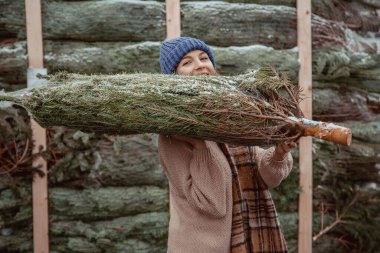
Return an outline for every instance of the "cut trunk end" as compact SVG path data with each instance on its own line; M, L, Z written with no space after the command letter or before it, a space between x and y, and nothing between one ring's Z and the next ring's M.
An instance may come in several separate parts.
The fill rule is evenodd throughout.
M303 130L303 136L309 136L335 143L347 146L350 146L352 141L352 133L351 129L333 124L334 123L328 123L319 121L315 121L303 118L287 117L293 122Z

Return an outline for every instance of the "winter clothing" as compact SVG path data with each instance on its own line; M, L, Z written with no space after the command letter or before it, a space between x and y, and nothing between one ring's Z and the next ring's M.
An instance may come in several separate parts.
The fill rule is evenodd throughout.
M231 253L265 253L269 252L284 253L288 253L285 239L281 229L276 210L268 188L268 182L274 185L279 184L282 179L287 176L290 171L292 164L292 159L289 154L283 161L275 161L271 158L274 148L264 151L256 147L237 146L224 144L219 144L230 165L233 179L232 185L233 199L233 206L231 244ZM266 182L262 177L270 179ZM259 152L259 154L254 153Z
M215 69L215 61L212 53L209 47L202 41L198 39L187 37L180 37L173 39L164 41L160 49L160 63L161 71L165 74L173 74L175 71L178 65L184 56L188 53L195 50L201 50L207 53Z
M160 135L159 140L159 157L169 181L170 201L170 215L168 253L229 253L233 250L244 248L249 245L254 251L232 251L236 252L286 252L282 234L278 224L277 215L267 188L279 184L283 178L287 176L291 168L292 162L290 154L282 161L273 161L272 157L273 149L264 150L258 147L251 147L251 157L247 147L233 147L223 144L220 148L217 143L210 141L204 141L206 148L199 150L192 147L189 143L166 136ZM252 241L246 242L249 236L253 236ZM238 180L237 173L242 173ZM260 243L271 244L264 246ZM265 177L271 180L265 181Z
M258 147L237 146L199 140L202 145L198 146L199 142L195 142L197 146L205 148L197 149L189 142L173 137L160 135L158 143L160 161L169 180L170 202L170 215L168 249L168 253L287 253L286 244L279 223L276 211L268 189L278 185L290 172L292 165L292 159L289 152L282 161L274 161L274 147L266 150ZM215 60L209 47L202 41L192 38L182 37L165 41L161 47L160 54L160 64L162 72L166 74L174 73L183 57L188 53L194 50L201 50L207 53L215 69Z

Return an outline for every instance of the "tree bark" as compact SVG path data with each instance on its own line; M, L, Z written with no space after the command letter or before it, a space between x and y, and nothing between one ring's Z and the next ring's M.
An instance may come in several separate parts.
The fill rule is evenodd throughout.
M378 14L375 6L368 5L365 1L357 0L352 1L340 0L312 0L312 12L317 14L326 19L344 23L347 27L360 33L361 34L365 34L370 31L375 32L379 31L380 25L380 18Z
M48 129L48 146L45 156L49 164L49 186L59 186L81 188L107 186L122 186L151 185L162 187L167 185L167 178L162 174L157 155L156 135L150 135L114 136L89 134L76 130L58 127ZM14 104L0 104L0 172L3 178L0 183L13 181L4 174L9 164L5 160L12 160L17 155L21 157L26 147L27 151L24 163L20 163L13 171L9 171L8 174L18 174L22 171L27 171L31 166L31 151L32 145L29 140L29 147L26 146L26 141L31 139L31 131L29 121L29 116L24 109Z
M160 69L158 60L160 43L156 42L131 43L123 42L109 42L105 43L99 42L93 43L58 41L44 41L44 61L45 67L49 69L49 73L55 73L59 71L77 72L90 74L97 73L111 74L118 73L129 73L144 72L149 73L156 72L160 72ZM2 50L0 48L0 83L9 84L19 84L26 83L27 58L26 41L6 41L1 44Z
M43 18L43 35L45 39L53 39L93 41L101 41L105 40L114 41L156 41L165 39L165 9L162 3L151 1L96 1L68 2L44 1L42 6ZM25 14L25 10L24 1L20 0L10 1L2 0L1 4L0 37L7 38L16 37L20 39L26 39Z
M124 216L133 215L140 213L166 211L168 207L168 190L165 188L161 188L154 186L135 186L131 187L114 187L90 188L82 190L58 187L49 187L49 216L56 221L61 220L74 220L91 221L111 219ZM11 219L3 220L6 227L21 224L27 224L28 220L32 217L31 208L31 187L30 183L24 182L24 184L18 187L18 196L9 189L1 190L1 199L0 210L7 216L12 215Z
M378 116L380 112L380 95L376 93L370 93L363 90L348 87L343 84L336 84L335 87L331 84L332 87L316 88L313 89L313 96L312 100L313 108L313 119L321 121L332 122L342 122L347 120L366 121L372 120Z
M161 41L165 39L165 8L163 3L148 1L95 1L67 2L45 1L43 5L43 34L45 39L58 40L103 41L126 41L130 42L153 41ZM262 44L278 49L288 49L296 46L296 12L294 7L269 5L248 4L244 5L224 2L189 2L182 4L182 35L201 37L206 43L216 46L240 46L256 44ZM329 46L342 48L350 44L358 44L357 38L347 38L345 25L332 22L314 14L312 18L313 30L313 44L315 48ZM24 2L20 0L10 1L3 0L0 4L0 38L12 38L25 39L25 23ZM371 22L365 28L375 30L380 28L375 15L370 17Z
M121 252L117 249L125 249L132 246L132 242L127 242L122 239L129 235L139 242L132 247L149 248L144 238L149 238L158 242L166 238L164 229L167 217L166 211L168 200L167 190L160 198L156 195L148 198L164 206L156 209L153 204L149 205L153 210L139 209L139 212L148 212L144 214L135 214L136 209L130 208L134 200L151 196L148 192L141 190L131 201L116 200L114 196L133 196L138 187L124 188L115 188L76 190L52 187L49 198L51 203L50 211L51 221L51 241L54 249L61 253L65 250L72 250L74 245L83 241L89 249L100 248L102 252ZM368 182L379 180L376 167L380 161L378 155L380 151L379 141L370 137L379 136L379 128L372 127L376 132L367 131L366 137L359 137L350 148L340 148L322 141L315 142L313 146L315 175L315 187L322 185L325 190L332 182L340 182L342 175L349 173L349 181L359 181L362 187ZM32 217L30 183L25 183L18 188L24 191L18 198L9 190L1 190L0 214L9 213L8 219L2 219L5 228L13 227L17 233L6 237L0 235L0 250L5 250L27 248L28 242L31 246L31 229L27 233L21 232L30 226ZM280 214L281 221L288 241L297 236L296 217L291 217ZM298 186L294 184L294 192L288 191L280 196L288 199L297 198ZM294 214L294 210L289 210L291 204L287 204L286 209L276 200L276 205L279 210L288 210ZM369 124L363 124L355 128L354 136L358 136L362 128ZM298 182L297 177L290 176L282 185L289 185L291 180ZM316 224L314 228L318 231L320 218L316 212L315 220ZM103 246L107 246L110 241L114 242L109 251L104 251ZM298 170L297 158L299 154L294 154L295 160L294 172ZM324 201L319 192L314 202ZM329 216L328 221L334 220L333 214ZM333 174L325 174L328 170ZM108 218L103 218L105 213ZM380 207L376 205L370 208ZM160 213L156 214L154 209ZM157 246L162 244L151 244ZM13 222L18 219L18 223ZM122 203L113 203L118 201Z
M81 188L107 186L153 185L161 187L166 185L167 181L160 168L157 156L156 137L152 135L114 136L89 134L76 130L72 130L59 127L48 129L48 139L49 183L52 187L57 186ZM376 141L380 133L375 130L380 128L376 114L366 110L366 107L371 109L370 96L357 91L348 94L344 91L332 89L315 89L314 94L314 119L328 121L365 120L366 123L355 122L341 123L352 129L355 137L369 143ZM0 137L2 144L12 146L14 139L21 147L25 147L25 140L30 137L30 130L28 122L28 116L25 110L19 107L10 106L0 109L0 118L1 126ZM23 165L30 168L30 162ZM377 106L379 110L379 101L377 97ZM4 163L0 158L0 165Z
M182 4L183 16L182 29L183 35L190 36L199 36L211 45L220 46L243 46L255 44L260 44L278 49L289 49L297 46L296 35L296 8L285 6L246 4L232 4L220 2L201 2L196 5L192 4ZM333 22L315 14L312 17L313 48L333 47L336 48L351 48L355 51L376 51L375 47L372 49L351 30L341 23ZM372 31L377 31L380 27L380 19L377 15L376 11L372 9L372 15L366 23L367 24L366 31L370 26ZM324 7L321 13L327 9ZM331 5L329 8L334 9Z
M90 253L99 252L144 252L148 253L153 252L165 252L166 248L167 234L167 229L169 216L167 212L150 212L131 216L119 217L111 220L90 222L76 221L66 220L68 221L58 221L50 220L50 246L51 252L86 252ZM19 252L30 252L32 249L32 232L30 227L13 231L7 236L0 236L0 248L1 252L7 252L11 250Z
M376 8L380 8L380 3L375 0L357 0L349 1L339 0L327 1L327 2L323 0L313 0L312 3L314 5L329 6L329 2L333 2L336 5L343 5L344 3L349 4L354 3L372 6L372 7ZM260 4L265 5L282 5L287 6L296 7L296 4L297 0L225 0L225 2L248 3ZM79 1L98 1L96 0L46 0L49 1L70 1L74 2ZM157 1L164 2L164 0L163 0L159 0ZM199 0L202 1L210 1L208 0ZM185 1L192 1L190 0L182 0Z
M99 42L95 43L70 42L44 41L44 47L45 51L44 62L50 73L53 74L59 71L66 71L74 73L94 74L95 73L112 74L125 72L130 73L156 73L160 72L158 60L160 43L156 42L134 43L113 42L103 43ZM315 87L319 86L326 87L329 82L342 83L373 92L380 92L378 84L380 73L380 54L371 55L351 53L346 51L321 49L322 50L313 50L313 80L320 83L315 83ZM298 71L297 50L277 50L267 47L257 45L244 47L212 47L217 63L217 71L224 75L236 75L269 63L280 72L287 72L292 80L297 80ZM27 58L25 42L12 42L2 43L3 48L0 52L0 85L10 90L13 85L26 83Z
M167 210L168 202L168 190L152 186L142 186L140 187L107 187L96 189L86 189L79 192L75 190L66 188L54 188L50 189L49 200L51 208L50 211L55 220L61 220L76 219L84 221L107 219L128 215L130 215L152 211L160 211Z
M139 186L148 185L162 187L167 187L167 180L165 176L162 172L157 155L156 135L110 136L87 134L79 131L66 129L67 128L54 128L49 142L48 149L50 153L49 180L49 185L55 186L74 187L95 187L118 186Z

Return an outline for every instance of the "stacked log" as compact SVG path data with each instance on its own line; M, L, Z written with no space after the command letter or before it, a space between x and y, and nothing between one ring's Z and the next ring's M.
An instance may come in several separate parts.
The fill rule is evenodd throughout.
M89 1L70 2L49 0L44 2L43 9L44 14L43 23L44 38L56 40L111 41L157 41L165 39L165 7L163 3L152 1ZM292 6L255 4L265 1L252 1L246 4L204 1L200 2L183 3L181 7L183 24L182 29L183 35L202 36L207 43L223 46L261 44L269 45L278 48L290 48L296 46L296 22L295 1L291 1ZM313 26L315 37L322 35L320 31L336 31L340 34L324 34L324 41L329 36L342 36L339 40L344 40L344 33L345 27L330 20L348 22L347 27L356 29L364 32L371 31L378 31L380 20L376 13L375 7L358 1L349 2L336 0L332 1L316 0L314 4ZM3 0L0 4L2 15L0 22L0 37L15 37L22 39L26 38L24 4L22 0L10 1ZM271 18L268 18L267 12L271 12Z
M167 229L169 216L168 211L168 196L167 181L158 163L156 137L151 135L121 136L101 136L58 127L48 130L49 147L44 156L49 160L49 203L50 243L52 252L162 252L166 250ZM3 170L0 185L0 221L2 233L0 237L0 252L29 252L32 248L32 200L30 171L24 170L15 170L5 174ZM1 107L2 137L5 143L23 143L30 132L27 113L22 108L6 104ZM27 168L31 166L30 162L18 166ZM11 126L17 121L17 128ZM1 150L5 147L1 143Z
M347 252L343 242L351 240L350 250L374 252L380 239L376 232L369 234L364 231L377 231L379 216L379 136L380 126L379 49L364 38L368 32L378 33L380 27L379 2L371 0L313 0L313 109L314 119L334 122L351 127L353 131L353 143L351 148L338 147L321 141L315 141L313 145L314 161L314 181L315 235L321 232L321 213L324 213L324 227L335 222L335 212L342 213L348 205L347 223L340 223L315 241L313 252L328 252L333 246L336 251ZM150 135L128 136L97 135L58 127L49 130L49 151L43 154L49 161L50 236L51 252L165 252L167 235L168 211L167 181L159 165L155 137ZM157 73L160 42L165 38L165 5L162 1L78 1L43 0L44 63L50 74L63 70L88 74L97 73L144 72ZM211 45L216 57L218 72L227 75L235 75L268 63L280 70L288 72L293 80L297 82L298 66L296 40L296 0L230 0L225 2L183 2L181 6L182 24L182 35L199 37ZM26 169L31 162L27 159L18 169L3 175L0 182L0 252L30 252L32 247L31 213L31 172L39 169ZM24 4L23 0L0 0L0 89L15 90L25 87L27 62ZM297 234L298 178L297 151L294 155L296 163L291 176L273 193L291 251L295 251ZM0 113L0 145L16 152L30 149L25 140L30 134L26 112L16 106L3 104Z
M84 71L94 73L113 73L123 71L127 72L131 71L154 72L159 71L156 61L158 52L153 45L145 43L135 43L145 41L162 41L165 37L165 7L163 3L143 1L130 2L126 1L83 1L79 2L51 1L44 1L43 35L46 40L53 40L45 42L45 60L51 73L68 67L70 71L79 72ZM277 5L242 4L219 2L185 2L182 6L182 36L193 36L200 37L208 43L219 47L234 46L248 46L260 44L277 49L290 49L296 47L296 12L294 7ZM16 84L24 84L26 69L25 42L6 40L14 38L25 40L25 26L24 1L20 0L12 1L2 0L0 4L0 38L4 38L1 43L0 85L10 90ZM375 45L367 43L353 31L343 24L329 20L315 14L313 18L313 38L314 48L331 47L356 52L372 52L376 51ZM372 31L380 29L380 20L372 6L372 10L366 10L350 15L356 18L362 17L361 13L367 13L371 19ZM220 71L234 73L246 70L249 65L243 64L237 69L229 69L228 64L225 71L221 62ZM334 13L329 12L329 5L319 0L315 6L324 6L318 14ZM49 63L58 53L60 62ZM65 57L60 54L65 47L70 56L64 53ZM248 55L249 62L254 62L258 57L252 59L252 55ZM93 64L102 65L92 69ZM233 51L230 55L241 54ZM101 41L109 43L98 43Z

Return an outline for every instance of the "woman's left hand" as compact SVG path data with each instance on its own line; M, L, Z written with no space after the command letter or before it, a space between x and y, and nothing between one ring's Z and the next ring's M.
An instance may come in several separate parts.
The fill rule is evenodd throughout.
M297 147L297 144L294 142L285 142L287 143L282 143L276 146L275 150L274 151L274 155L273 155L275 160L278 161L279 161L283 160L287 153L291 151L292 149Z

